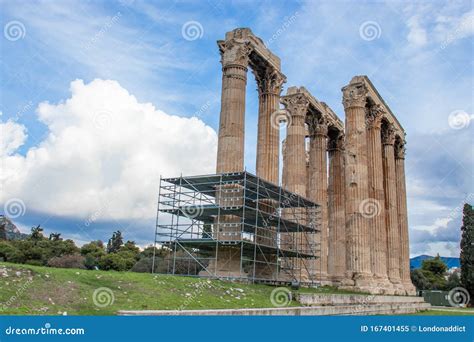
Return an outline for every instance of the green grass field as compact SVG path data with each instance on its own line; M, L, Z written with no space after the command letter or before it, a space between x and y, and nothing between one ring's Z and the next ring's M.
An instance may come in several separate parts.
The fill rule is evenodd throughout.
M164 275L154 275L142 273L51 268L0 262L0 314L15 315L112 315L121 310L149 310L247 308L273 307L270 297L275 286L245 284L223 281ZM418 313L415 315L474 315L474 310L469 309L455 311L445 310L446 311L430 310ZM329 293L347 294L351 292L337 290L329 286L316 289L301 288L300 292ZM299 302L291 301L288 306L299 306Z
M186 277L127 272L97 271L43 267L6 263L0 263L0 314L25 314L60 315L64 313L68 315L107 315L114 314L119 310L153 310L231 308L246 308L273 307L269 296L275 287L264 285L253 285ZM327 287L316 289L301 289L305 292L330 293L350 293ZM101 304L109 303L113 295L113 303L102 308ZM94 304L94 293L97 289L96 301L99 305ZM289 306L298 306L298 302L292 301ZM110 289L99 291L100 287Z

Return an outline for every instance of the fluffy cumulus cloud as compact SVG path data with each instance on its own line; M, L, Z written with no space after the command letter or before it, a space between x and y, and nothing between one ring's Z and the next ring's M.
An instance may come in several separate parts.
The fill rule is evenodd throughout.
M0 141L0 156L4 157L11 154L24 144L27 137L26 132L26 128L22 125L16 123L10 120L0 126L0 130L2 138Z
M45 139L22 155L14 152L24 143L26 136L25 127L10 121L1 124L2 134L1 153L2 165L1 181L4 186L0 196L0 202L4 203L13 198L21 199L29 209L54 215L84 218L100 213L101 219L148 219L156 216L156 203L159 175L172 176L182 174L194 174L214 172L217 140L215 131L197 118L185 118L166 114L149 103L141 103L116 81L97 79L87 85L81 80L73 81L70 86L71 98L57 104L41 103L37 109L38 119L48 127L48 133Z

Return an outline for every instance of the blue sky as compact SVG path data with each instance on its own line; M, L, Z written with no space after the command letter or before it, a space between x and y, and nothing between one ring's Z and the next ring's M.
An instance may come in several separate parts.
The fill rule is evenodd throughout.
M327 103L344 120L340 89L355 75L367 74L407 131L407 181L411 252L453 256L459 253L460 208L466 199L473 203L473 32L473 10L471 1L307 1L157 1L124 0L120 1L0 1L1 41L1 76L2 164L0 201L3 208L14 199L20 199L25 208L14 220L23 230L40 223L49 231L57 231L80 242L98 238L107 239L115 229L125 230L125 237L145 245L153 240L158 175L205 173L213 171L220 102L221 67L216 41L236 27L250 27L282 61L282 70L289 80L285 86L305 86L316 98ZM247 92L246 128L246 168L252 171L255 166L255 150L257 101L255 81L249 72ZM182 30L191 24L191 31Z

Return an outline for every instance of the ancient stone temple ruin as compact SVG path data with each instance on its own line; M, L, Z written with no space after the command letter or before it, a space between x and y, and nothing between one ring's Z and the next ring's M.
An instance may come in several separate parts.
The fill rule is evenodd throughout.
M287 79L282 72L280 61L249 28L239 28L227 33L224 40L218 41L222 67L222 88L216 174L162 179L160 183L159 214L155 241L171 252L154 265L156 272L274 283L298 282L310 286L331 284L345 289L388 294L413 294L415 290L410 280L408 230L404 163L405 153L405 131L366 75L356 76L341 90L345 114L345 124L326 103L320 101L305 88L292 86L282 95L282 88ZM259 100L256 175L246 172L244 162L245 114L245 97L249 67L255 76ZM281 144L280 121L286 121L286 136ZM280 182L280 149L283 162Z

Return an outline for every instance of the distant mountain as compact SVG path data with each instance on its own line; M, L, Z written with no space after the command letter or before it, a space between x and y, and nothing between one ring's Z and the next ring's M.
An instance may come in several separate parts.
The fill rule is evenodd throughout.
M414 269L421 268L423 260L429 259L433 259L434 257L435 256L423 255L419 255L421 256L414 257L410 259L410 269ZM447 265L448 269L455 267L459 268L460 266L460 258L454 257L440 257L443 262Z
M6 229L7 235L7 239L10 240L19 240L24 239L29 236L28 235L28 234L21 233L21 232L11 220L7 217L3 215L0 215L0 225L4 224Z

